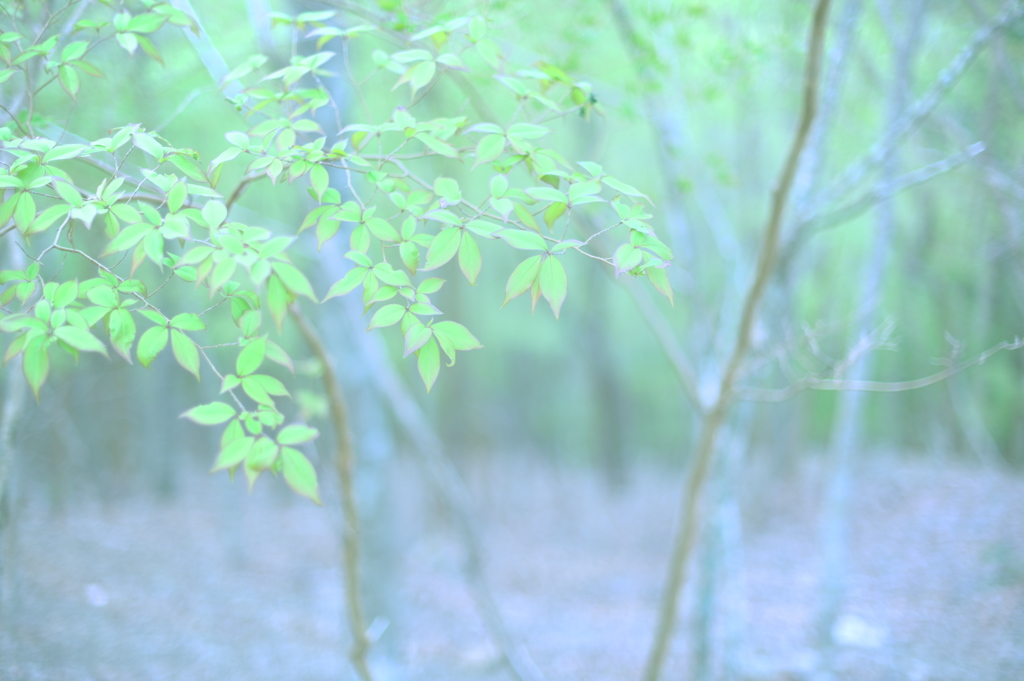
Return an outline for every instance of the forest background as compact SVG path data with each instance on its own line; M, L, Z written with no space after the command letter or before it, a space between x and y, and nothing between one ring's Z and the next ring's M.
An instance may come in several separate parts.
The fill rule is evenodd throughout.
M968 0L802 2L377 2L2 2L0 74L5 361L0 498L3 502L3 665L11 678L259 677L270 663L282 678L662 678L726 678L894 674L915 678L1015 678L1024 668L1024 557L1020 470L1024 463L1024 276L1021 259L1024 4ZM227 607L246 616L234 640L222 639L214 624ZM287 239L247 260L260 237L233 225L261 227ZM188 603L189 622L160 627L173 603ZM372 140L406 139L374 157ZM266 469L323 506L292 496ZM210 466L240 471L205 479Z

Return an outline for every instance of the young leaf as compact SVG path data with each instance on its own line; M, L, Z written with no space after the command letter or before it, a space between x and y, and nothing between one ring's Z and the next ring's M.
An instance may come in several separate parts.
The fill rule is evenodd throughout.
M278 443L282 445L297 445L312 441L318 437L319 431L315 428L299 424L287 426L280 431L277 436Z
M547 243L543 237L537 233L524 230L505 228L495 234L512 247L521 250L536 250L547 251Z
M263 337L254 340L244 347L239 354L236 361L236 373L240 376L246 376L254 372L262 365L266 352L266 341Z
M367 331L377 328L390 326L400 321L406 312L406 308L398 304L389 304L380 308L371 319L370 325L368 326Z
M223 445L212 469L211 473L226 469L230 469L242 463L250 453L256 438L244 436L233 439Z
M656 290L667 298L672 306L674 306L673 291L665 268L649 267L644 271L650 281Z
M418 362L417 360L418 370L428 393L434 384L438 375L440 367L440 355L437 343L432 337L426 344L421 347L417 353Z
M188 337L178 329L171 329L171 338L172 350L175 358L180 365L200 380L200 369L199 352L195 343Z
M300 451L290 447L281 447L281 456L282 472L286 481L295 492L310 499L316 503L321 504L318 494L318 487L316 471L310 462Z
M166 327L158 326L149 329L143 333L139 340L137 348L137 355L140 362L143 366L148 367L151 363L167 345L169 337L169 331Z
M452 343L455 350L464 351L479 349L483 347L479 341L466 327L459 323L452 321L445 320L433 324L431 328L433 329L436 336L443 336Z
M567 277L564 267L556 257L548 256L541 267L539 278L540 291L549 303L556 319L559 319L560 309L567 295Z
M39 399L39 390L46 380L49 369L48 344L47 339L39 335L25 346L23 360L23 372L37 400Z
M110 338L115 350L131 364L131 347L136 335L136 325L130 310L119 308L112 311L108 319Z
M541 255L537 255L529 258L520 263L513 271L509 278L506 287L506 294L502 306L531 288L538 277L541 267Z
M314 301L317 300L310 284L308 280L302 272L292 264L280 261L272 263L271 267L274 272L280 279L284 286L293 294L304 296Z
M236 414L235 408L230 405L223 402L216 401L206 404L197 406L181 414L180 418L187 418L200 425L218 425L232 419Z
M459 262L460 268L471 285L475 285L482 267L482 262L479 248L475 241L469 233L463 235L459 252Z
M364 267L354 267L340 280L331 286L322 302L334 297L344 295L350 292L362 284L366 276L368 269Z
M445 264L458 252L463 231L457 227L450 227L443 230L435 236L427 253L424 271L433 270Z
M86 329L73 326L62 326L54 330L54 336L73 348L80 351L96 352L107 355L107 350L103 343L90 332Z

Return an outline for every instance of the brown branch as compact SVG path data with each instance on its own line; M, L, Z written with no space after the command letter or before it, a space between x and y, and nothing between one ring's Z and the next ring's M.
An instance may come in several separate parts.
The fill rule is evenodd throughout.
M346 606L349 627L353 640L348 656L361 681L373 681L367 662L370 643L367 635L360 594L359 564L360 554L359 520L353 484L354 455L346 403L330 357L319 335L303 314L296 303L290 307L291 315L313 354L320 362L323 368L323 380L336 437L335 464L344 515L343 522L343 542Z
M658 681L675 624L680 589L686 580L686 573L700 523L701 501L714 455L717 436L728 411L738 370L748 351L758 308L774 267L784 211L806 141L815 115L827 16L830 0L817 0L810 32L801 118L773 197L754 280L746 296L734 350L720 382L719 391L711 408L704 417L697 449L684 489L678 527L675 536L654 641L643 672L643 681Z

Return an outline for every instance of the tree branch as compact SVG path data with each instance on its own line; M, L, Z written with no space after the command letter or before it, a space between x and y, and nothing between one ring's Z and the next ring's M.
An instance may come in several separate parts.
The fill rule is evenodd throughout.
M658 681L675 624L679 593L684 582L700 523L701 501L714 455L717 436L728 411L738 370L748 351L757 311L774 266L784 212L803 150L816 112L818 86L830 0L817 0L810 32L801 117L790 150L774 192L754 279L747 294L732 355L720 382L718 393L711 408L704 417L700 437L681 500L681 507L654 639L643 673L643 681Z

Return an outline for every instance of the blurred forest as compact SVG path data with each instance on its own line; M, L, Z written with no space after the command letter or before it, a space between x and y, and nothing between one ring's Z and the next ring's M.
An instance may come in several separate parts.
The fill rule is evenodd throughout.
M383 120L399 105L426 119L483 104L497 121L513 121L519 106L496 80L470 75L476 95L442 84L414 103L391 79L372 81L375 49L398 50L412 32L455 17L481 15L508 62L537 70L551 65L592 86L588 107L543 122L555 132L544 143L569 159L592 161L651 198L651 226L672 249L672 304L643 280L584 257L564 257L570 289L559 319L520 298L502 306L507 277L522 255L481 239L485 266L475 287L467 286L453 260L435 273L450 282L435 298L445 314L466 324L485 347L442 369L429 395L396 335L371 330L356 294L302 307L326 344L351 413L370 670L376 679L1024 679L1024 387L1024 7L1016 0L834 0L827 21L817 107L782 214L776 260L759 297L740 364L731 367L758 266L773 196L801 114L813 3L724 0L536 0L174 1L169 4L196 18L203 37L168 26L150 36L164 63L106 42L95 51L105 77L85 78L74 105L59 88L39 97L37 135L96 139L132 122L210 160L224 149L224 133L249 126L219 84L211 44L230 70L262 52L271 71L317 49L315 37L279 17L337 9L327 26L390 25L389 39L352 40L326 80L343 124ZM0 677L7 679L366 679L345 661L352 638L345 612L341 538L346 520L331 460L331 417L318 363L295 326L270 334L297 362L289 384L300 416L324 433L307 451L320 474L322 508L267 476L247 495L243 476L206 475L217 453L217 433L175 417L198 403L218 399L216 378L196 381L165 352L146 369L115 356L55 360L36 404L14 360L3 371ZM239 220L293 235L312 206L304 182L250 188L231 208ZM675 533L689 512L699 530L668 631L664 665L653 663ZM310 229L292 248L292 258L321 297L346 271L337 239L318 250ZM701 492L686 506L702 429L735 370ZM485 191L494 170L439 161L434 172L456 178L466 194ZM0 2L0 29L29 32L13 19L30 4L55 13L66 1ZM9 124L22 81L0 82L0 125ZM24 261L17 232L4 228L3 267ZM366 78L357 92L345 71ZM601 220L581 210L572 220Z

